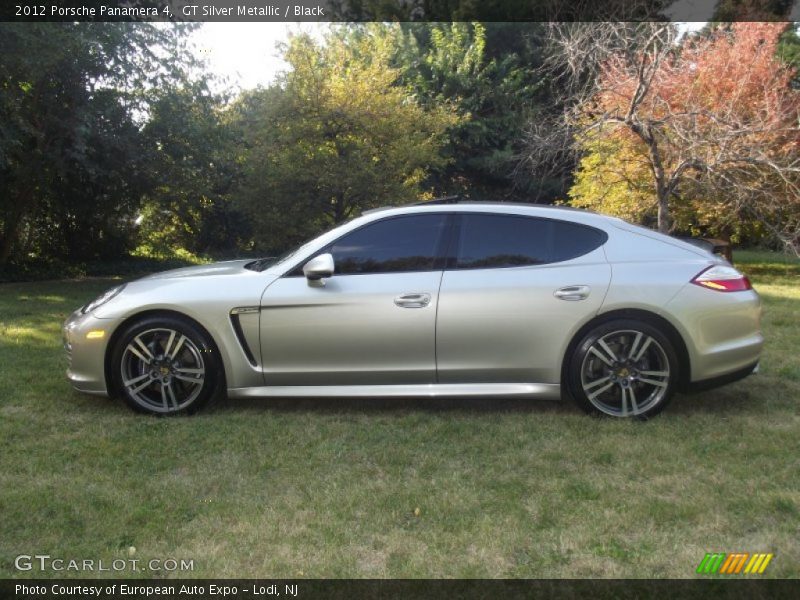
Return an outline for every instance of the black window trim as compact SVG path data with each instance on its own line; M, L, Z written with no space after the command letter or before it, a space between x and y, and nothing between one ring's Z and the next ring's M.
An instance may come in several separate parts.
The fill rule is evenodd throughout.
M458 214L451 211L425 211L425 212L402 214L389 216L371 221L345 233L287 270L280 278L303 277L302 269L305 264L317 256L329 252L332 247L344 238L365 228L380 223L397 219L430 215L444 216L445 222L442 233L438 241L434 254L434 268L416 271L384 271L365 273L336 274L336 277L372 275L396 273L416 273L444 271L447 261L446 251L451 248L454 231L454 216Z

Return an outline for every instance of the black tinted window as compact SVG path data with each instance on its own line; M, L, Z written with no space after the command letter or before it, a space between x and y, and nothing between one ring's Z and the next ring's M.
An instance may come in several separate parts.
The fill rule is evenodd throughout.
M551 262L556 262L568 260L587 254L606 242L608 236L605 232L587 226L561 221L552 221L554 230L554 244Z
M603 232L581 225L560 221L533 217L473 214L462 216L460 237L456 259L456 268L498 268L542 264L567 260L586 254L605 242L606 236Z
M442 214L413 216L391 218L364 227L338 240L326 250L334 256L335 274L352 274L421 271L436 269L438 249L446 223L446 216Z

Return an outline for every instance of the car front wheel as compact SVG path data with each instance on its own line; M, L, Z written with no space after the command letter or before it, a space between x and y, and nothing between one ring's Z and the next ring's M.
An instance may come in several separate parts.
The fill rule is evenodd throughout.
M220 396L220 360L208 334L188 320L165 316L146 318L131 325L119 337L112 356L111 371L115 387L127 404L137 411L163 415L195 412Z
M580 407L591 413L623 418L632 417L645 418L655 415L665 407L673 395L678 379L678 362L673 345L663 333L653 326L642 321L625 319L604 323L594 328L583 337L576 347L569 364L568 381L569 391Z

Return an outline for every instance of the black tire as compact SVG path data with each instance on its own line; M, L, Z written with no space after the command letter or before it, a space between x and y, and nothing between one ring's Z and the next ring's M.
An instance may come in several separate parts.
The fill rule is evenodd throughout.
M591 414L616 417L645 419L654 416L664 409L674 394L680 377L678 360L673 344L665 334L656 327L646 322L633 319L620 319L600 324L589 331L581 338L568 360L566 380L569 393L580 408Z
M177 316L148 316L127 326L117 339L110 360L110 375L114 391L133 409L139 412L161 415L192 414L223 397L225 390L224 373L218 351L208 333L192 321Z

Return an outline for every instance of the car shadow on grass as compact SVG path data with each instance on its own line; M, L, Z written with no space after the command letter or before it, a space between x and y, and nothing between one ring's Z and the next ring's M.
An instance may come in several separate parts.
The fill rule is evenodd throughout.
M665 414L685 416L696 415L712 415L723 417L761 415L773 408L778 408L782 401L780 397L775 395L774 390L765 383L751 381L746 384L738 383L712 390L687 394L678 394L665 410Z

